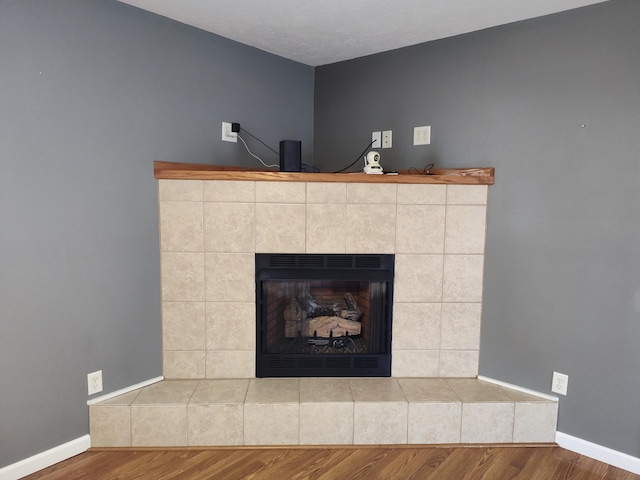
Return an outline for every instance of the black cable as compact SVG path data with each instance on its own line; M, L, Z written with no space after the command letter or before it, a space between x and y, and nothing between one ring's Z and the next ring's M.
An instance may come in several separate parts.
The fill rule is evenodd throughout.
M333 173L340 173L346 170L351 167L360 160L367 151L373 144L376 140L372 140L367 146L364 150L358 157L356 160L346 167Z
M240 129L259 142L274 153L279 156L280 155L278 151L275 150L263 142L263 141L256 137L244 128L241 125Z
M417 174L422 175L431 175L430 171L434 166L433 162L425 166L423 170L420 170L414 167L411 167L408 172L409 174L413 174L414 170Z

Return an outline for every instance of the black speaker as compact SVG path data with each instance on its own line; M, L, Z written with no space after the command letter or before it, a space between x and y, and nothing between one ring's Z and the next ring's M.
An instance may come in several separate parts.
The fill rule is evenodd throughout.
M280 143L280 172L301 172L301 141L293 140L282 140Z

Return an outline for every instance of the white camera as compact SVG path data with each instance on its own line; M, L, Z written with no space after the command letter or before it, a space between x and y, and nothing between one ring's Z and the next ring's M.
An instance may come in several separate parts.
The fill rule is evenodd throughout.
M369 174L383 174L383 169L379 162L380 156L377 151L371 151L367 153L364 159L364 173Z

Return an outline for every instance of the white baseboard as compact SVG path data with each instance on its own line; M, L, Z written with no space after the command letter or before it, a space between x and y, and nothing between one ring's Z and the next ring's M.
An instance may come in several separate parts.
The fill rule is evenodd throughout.
M84 452L90 448L90 435L85 435L81 437L38 454L13 464L0 469L0 480L16 480Z
M558 397L543 393L513 384L512 384L484 376L478 375L478 380L479 380L491 383L511 389L550 400L558 402Z
M635 474L640 474L640 459L624 453L596 444L587 441L558 431L556 434L556 443L561 447L619 468L626 470Z
M558 431L556 434L556 443L563 448L611 465L626 470L635 474L640 474L640 459L624 453L616 451L611 449ZM484 381L515 390L534 395L554 401L559 401L557 397L539 392L498 380L478 375L478 379Z
M163 375L158 377L152 378L147 380L106 394L98 397L93 398L87 401L87 405L90 405L104 401L115 397L144 387L158 382L164 379Z
M86 451L91 447L90 435L88 434L79 438L45 451L23 460L0 469L0 480L16 480L36 472ZM165 378L160 376L124 388L89 400L87 401L87 405L97 403L161 381Z

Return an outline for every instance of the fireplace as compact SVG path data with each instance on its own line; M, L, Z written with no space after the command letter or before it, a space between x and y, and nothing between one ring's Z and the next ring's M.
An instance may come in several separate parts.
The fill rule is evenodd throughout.
M255 254L256 281L256 377L284 377L391 376L391 333L393 294L394 254L262 254Z
M478 373L487 194L494 177L411 175L388 176L285 173L280 174L213 172L210 179L197 179L195 167L181 177L176 173L158 173L162 280L163 376L170 379L256 378L256 253L325 254L337 255L358 254L367 256L380 253L394 255L391 377L475 377ZM375 198L375 208L362 208L370 205Z

